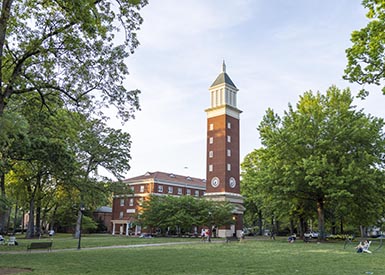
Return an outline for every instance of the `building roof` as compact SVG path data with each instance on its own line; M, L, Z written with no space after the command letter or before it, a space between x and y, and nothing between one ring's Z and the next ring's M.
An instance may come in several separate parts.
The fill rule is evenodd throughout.
M123 182L135 182L148 180L152 180L155 182L161 182L176 183L181 184L194 185L198 187L206 187L206 181L205 179L201 179L188 176L178 175L173 173L169 173L156 171L157 172L148 172L143 175L123 180Z
M98 208L93 212L108 213L112 213L112 208L107 206L102 206Z
M221 84L225 83L226 84L233 86L235 88L236 88L235 84L232 81L226 72L226 66L224 60L222 66L222 71L218 76L211 86L209 87L212 87Z

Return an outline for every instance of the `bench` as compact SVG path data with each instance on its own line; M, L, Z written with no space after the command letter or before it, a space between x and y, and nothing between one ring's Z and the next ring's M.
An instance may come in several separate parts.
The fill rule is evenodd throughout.
M233 236L229 237L226 237L225 242L228 243L232 241L237 241L241 240L237 237Z
M52 246L52 242L34 242L30 243L27 247L27 251L29 251L33 249L48 249L48 251L51 251Z

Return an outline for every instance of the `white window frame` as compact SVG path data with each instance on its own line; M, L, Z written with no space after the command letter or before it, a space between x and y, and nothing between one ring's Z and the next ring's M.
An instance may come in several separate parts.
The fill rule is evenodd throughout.
M230 157L231 157L231 149L227 149L227 156Z
M210 137L209 140L209 144L213 144L214 140L213 137Z
M143 193L145 189L145 186L144 185L140 185L140 192Z
M231 164L229 162L227 165L227 171L231 171Z
M129 206L133 206L134 204L134 200L135 199L131 198L129 200Z
M182 195L183 193L183 189L180 187L178 187L177 195L178 193L178 195Z
M198 197L199 195L199 190L195 190L194 192L194 196Z
M173 187L172 186L168 186L168 193L171 194L173 193Z
M231 129L231 122L227 122L227 128L230 129Z
M214 124L212 123L209 124L209 129L210 131L214 130Z
M186 189L186 195L191 195L191 189Z
M163 193L163 185L158 185L158 193Z
M231 136L229 134L227 137L227 142L230 143L231 143Z
M213 165L211 163L208 168L209 168L209 172L213 172Z
M123 210L122 212L121 210L119 213L119 219L122 219L124 214Z
M120 206L124 206L124 199L120 199Z
M213 151L209 151L209 158L213 158Z

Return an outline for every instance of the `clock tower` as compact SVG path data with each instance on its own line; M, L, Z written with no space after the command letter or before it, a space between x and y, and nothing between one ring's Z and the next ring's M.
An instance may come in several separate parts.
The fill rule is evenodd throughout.
M222 66L222 71L218 76L209 89L210 95L210 107L205 110L207 114L207 145L206 192L205 196L209 199L227 201L234 205L233 216L234 223L230 226L219 228L218 233L219 237L225 237L235 235L239 237L243 228L243 214L244 210L243 203L243 198L240 194L240 128L239 123L241 111L237 107L237 92L239 91L226 72L226 66L224 60Z

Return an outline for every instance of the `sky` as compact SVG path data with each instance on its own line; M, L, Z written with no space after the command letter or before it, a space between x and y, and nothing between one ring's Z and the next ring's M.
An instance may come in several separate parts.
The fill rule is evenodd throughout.
M131 134L131 168L125 176L129 178L149 172L160 171L205 179L206 171L206 115L204 111L211 103L208 89L221 71L223 59L226 63L226 71L239 90L237 100L238 107L242 112L240 122L240 152L241 162L247 154L261 146L257 129L267 109L271 108L281 116L290 103L295 106L303 92L309 91L325 93L330 86L335 85L341 89L350 88L354 94L361 88L342 79L346 62L345 49L351 45L350 36L352 31L363 27L368 23L360 0L236 0L152 0L140 11L144 21L138 34L140 45L126 63L130 73L125 83L127 89L141 89L140 99L141 111L137 112L134 119L122 126L119 121L111 120L110 126L121 128ZM356 100L357 109L363 109L365 113L385 118L385 108L381 107L385 99L378 87L373 87L367 100Z

